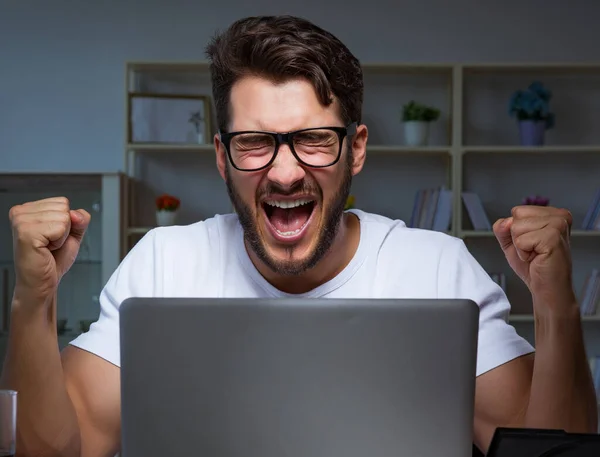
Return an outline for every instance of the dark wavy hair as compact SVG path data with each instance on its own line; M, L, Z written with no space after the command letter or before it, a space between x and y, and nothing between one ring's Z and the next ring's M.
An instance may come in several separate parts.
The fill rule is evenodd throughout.
M285 16L265 16L244 18L235 22L224 32L214 36L206 48L206 54L210 62L212 89L218 128L222 131L227 131L229 123L229 103L231 88L237 80L245 76L257 76L270 79L276 83L299 77L304 78L312 84L321 103L326 106L332 104L334 96L338 101L341 109L340 115L345 124L355 121L360 124L363 98L363 77L360 62L338 38L304 18Z

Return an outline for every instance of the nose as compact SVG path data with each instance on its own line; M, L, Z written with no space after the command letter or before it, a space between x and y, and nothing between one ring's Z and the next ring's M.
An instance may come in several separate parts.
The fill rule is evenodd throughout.
M284 189L290 189L305 177L306 173L304 169L294 156L288 144L281 144L277 156L270 168L267 176L269 180L276 183Z

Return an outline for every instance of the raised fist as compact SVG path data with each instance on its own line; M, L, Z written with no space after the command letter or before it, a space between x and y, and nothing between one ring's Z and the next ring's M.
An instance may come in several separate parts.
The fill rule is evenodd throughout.
M68 199L64 197L55 197L27 203L12 207L9 213L13 235L13 243L16 279L15 288L15 295L24 297L28 300L47 301L53 297L63 276L72 266L78 254L80 245L91 218L90 214L83 209L71 210Z

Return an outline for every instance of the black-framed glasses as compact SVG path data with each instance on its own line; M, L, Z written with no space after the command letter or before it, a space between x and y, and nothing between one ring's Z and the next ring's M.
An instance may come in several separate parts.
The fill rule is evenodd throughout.
M353 122L346 127L333 126L314 128L308 128L284 133L260 131L241 131L220 133L220 139L226 150L229 159L233 167L241 171L258 171L271 165L275 159L282 144L287 144L295 158L302 164L312 168L322 168L331 166L338 162L341 155L344 138L353 136L357 130L357 123Z

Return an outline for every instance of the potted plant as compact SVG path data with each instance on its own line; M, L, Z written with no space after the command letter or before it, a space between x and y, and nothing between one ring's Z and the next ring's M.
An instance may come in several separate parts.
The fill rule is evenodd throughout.
M510 100L509 107L509 115L517 119L519 126L520 143L524 146L540 146L544 144L545 140L545 131L554 127L555 119L554 114L550 112L549 105L552 94L541 82L535 81L525 90L519 90L515 91Z
M402 117L404 125L404 134L406 144L410 146L422 146L427 144L428 140L430 122L436 121L440 115L440 111L436 108L419 103L413 100L403 106L403 113Z
M524 198L523 197L522 204L525 205L544 206L548 206L549 204L549 198L537 195L531 195L533 196L528 196Z
M199 110L190 114L189 122L193 124L196 132L196 136L198 144L204 144L206 141L204 133L204 118Z
M163 194L156 199L156 221L158 226L167 226L174 225L176 221L177 212L180 206L180 200L172 195L167 194Z

